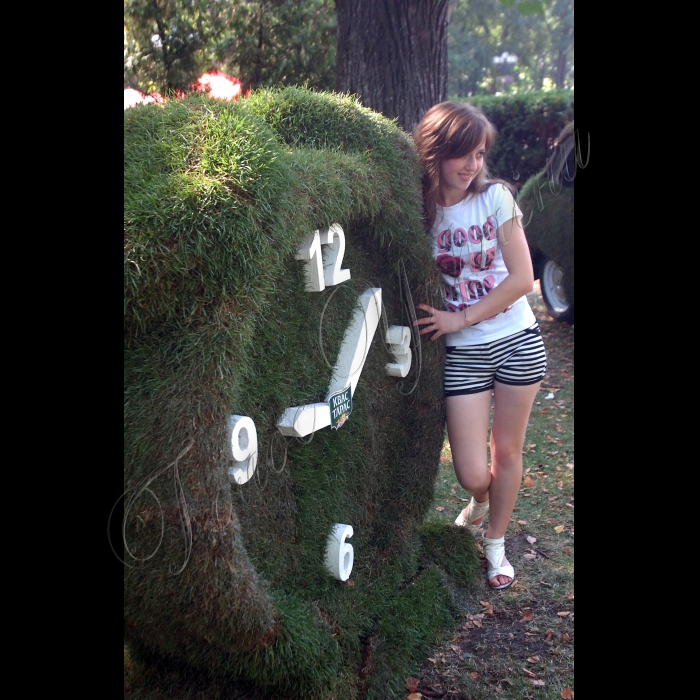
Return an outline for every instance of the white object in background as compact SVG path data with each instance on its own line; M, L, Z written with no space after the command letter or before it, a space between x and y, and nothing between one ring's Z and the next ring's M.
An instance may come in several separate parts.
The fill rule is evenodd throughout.
M317 230L310 234L298 250L295 259L305 261L306 291L320 292L324 290L326 286L333 286L350 279L350 269L341 269L342 260L345 249L345 240L344 233L339 224L334 224L322 231ZM322 254L321 245L328 246L325 263Z
M381 288L368 288L359 295L358 302L344 336L326 396L326 403L319 403L287 408L278 423L278 428L283 435L302 437L330 425L330 410L327 402L332 394L345 388L350 384L353 396L371 343L378 325L381 312Z
M252 419L246 416L233 415L229 417L227 451L228 457L234 460L234 465L229 468L229 481L241 485L246 483L253 475L257 466L258 448L257 433L255 425Z
M391 352L396 362L386 364L387 373L391 376L406 377L411 368L412 355L410 347L411 335L410 328L405 326L391 326L387 329L385 340L389 344Z
M354 551L352 545L346 542L346 538L352 537L354 533L352 526L344 524L336 523L328 538L325 555L325 565L330 574L335 578L341 581L346 581L350 576L354 560Z

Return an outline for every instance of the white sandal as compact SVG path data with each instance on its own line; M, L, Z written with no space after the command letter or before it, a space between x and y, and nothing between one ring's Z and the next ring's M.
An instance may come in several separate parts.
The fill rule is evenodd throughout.
M472 495L472 500L464 510L460 514L455 521L455 525L466 527L475 535L477 534L479 528L484 526L482 521L482 525L473 525L472 522L484 516L489 511L489 499L482 503L476 502Z
M500 562L504 559L505 551L504 537L490 539L485 537L485 533L482 533L483 550L487 563L487 579L490 587L496 590L504 589L510 586L514 580L514 568L510 565L500 566ZM491 580L498 575L508 576L511 580L507 583L502 585L496 586L491 585Z

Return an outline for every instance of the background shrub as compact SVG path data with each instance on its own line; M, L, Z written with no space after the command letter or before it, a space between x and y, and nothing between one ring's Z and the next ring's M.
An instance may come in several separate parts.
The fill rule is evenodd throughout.
M498 129L498 135L493 148L487 156L487 160L491 174L506 180L518 188L532 176L544 168L555 140L565 125L574 120L574 92L570 90L552 90L554 91L531 92L508 96L483 95L470 97L467 101L481 109Z

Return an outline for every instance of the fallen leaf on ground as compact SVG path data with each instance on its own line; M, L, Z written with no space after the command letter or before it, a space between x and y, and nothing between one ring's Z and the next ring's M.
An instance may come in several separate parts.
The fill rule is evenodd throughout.
M441 512L445 510L445 508L441 506L437 506L439 507L436 507L436 511Z
M536 663L540 660L538 656L533 656L535 657L529 657L528 656L527 661L531 663Z
M571 638L569 634L567 633L563 633L562 636L562 640L567 642L571 641Z
M527 521L523 520L518 520L517 523L523 525L527 525Z
M545 636L545 641L549 641L552 639L553 635L553 634L550 630Z
M561 697L565 700L573 700L574 698L574 693L567 687L566 687L562 689L561 693Z
M531 678L536 678L537 676L538 675L534 673L527 669L523 667L522 666L522 670L526 673L525 674Z
M354 580L350 579L348 579L346 583L347 583L348 586L353 587L355 584Z
M566 617L570 615L572 613L569 611L560 611L562 612L557 612L557 615L561 617Z
M534 616L533 615L531 612L527 611L526 611L522 613L522 620L528 620L526 621L532 620Z
M420 680L414 677L408 677L405 681L405 686L409 692L414 692L418 690L420 684Z
M566 466L567 468L572 469L574 468L574 463L567 463Z
M533 560L536 559L536 553L524 553L523 557L529 560Z
M469 672L469 676L474 680L477 680L479 677L478 673L476 672Z
M543 680L531 680L531 683L535 686L545 686L545 681Z
M530 488L534 485L534 481L532 477L528 475L524 478L523 483L525 488Z
M562 549L562 551L563 553L568 554L570 553L570 548L566 547Z
M413 692L414 693L410 693L407 697L407 700L422 700L422 696L423 697L421 693Z
M486 614L493 615L494 615L494 612L492 604L488 602L484 601L480 601L480 604L486 608Z
M565 529L565 526L563 525L559 525L554 528L555 532L560 533Z
M537 538L528 535L526 538L527 540L530 544L535 544L533 543L537 542Z

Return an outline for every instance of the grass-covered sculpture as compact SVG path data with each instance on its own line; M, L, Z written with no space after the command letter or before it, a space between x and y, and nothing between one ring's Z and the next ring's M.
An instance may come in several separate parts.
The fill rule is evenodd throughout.
M519 194L519 201L523 216L523 221L530 248L535 276L540 282L543 298L549 313L554 319L573 324L575 309L574 284L574 189L576 170L587 165L588 155L585 163L581 163L581 145L574 127L575 122L571 121L561 132L556 140L554 148L543 169L525 182Z
M402 678L407 666L450 618L447 580L467 584L477 566L473 540L465 530L421 524L432 497L443 439L442 344L422 342L411 332L411 372L405 377L389 376L385 365L395 361L385 338L387 326L410 326L414 302L439 303L439 282L421 221L420 169L410 139L391 122L349 98L299 89L261 92L231 104L200 97L125 110L125 490L124 505L125 637L132 657L151 664L176 663L203 674L214 684L230 684L222 697L236 698L236 688L246 688L246 697L321 697L335 691L346 698L384 698L403 694ZM327 427L300 438L281 435L277 423L287 408L324 402L339 349L361 291L380 288L383 312L356 386L350 418L336 430ZM305 262L296 257L308 235L339 223L346 237L342 268L351 270L350 279L319 292L306 291ZM257 468L245 484L230 481L230 417L249 416L257 432ZM324 564L328 537L337 523L351 525L354 557L350 580L335 579Z

